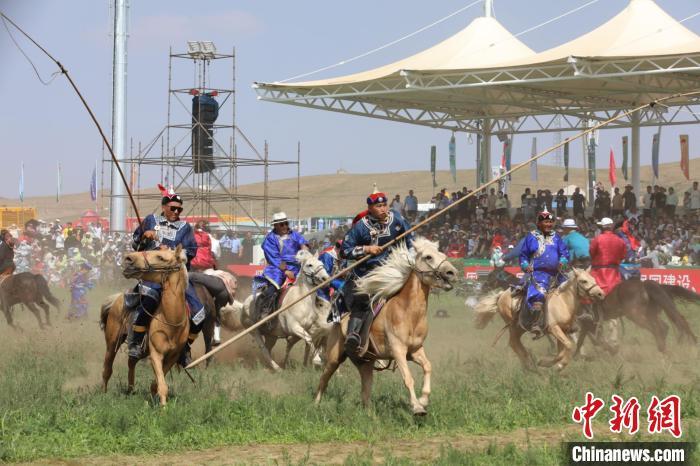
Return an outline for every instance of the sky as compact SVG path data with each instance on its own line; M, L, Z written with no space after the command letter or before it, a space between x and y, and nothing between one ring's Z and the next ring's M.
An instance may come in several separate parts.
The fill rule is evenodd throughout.
M334 173L341 168L351 173L391 172L429 169L429 146L438 146L438 169L449 169L447 147L451 133L447 131L258 101L251 86L254 81L273 82L317 69L363 53L415 31L471 3L466 0L442 0L436 3L417 0L356 0L352 2L331 2L319 0L277 1L241 0L237 1L131 0L129 13L128 112L128 138L146 145L167 123L169 46L175 51L185 51L187 40L213 40L220 52L236 51L236 123L259 149L268 141L271 159L296 160L297 142L301 141L301 176ZM25 165L24 196L51 195L56 192L56 163L62 165L63 193L88 192L92 169L101 157L101 139L80 102L61 75L45 86L38 80L30 64L12 42L4 26L0 24L0 129L0 197L18 198L20 163ZM66 67L108 133L111 120L112 13L109 0L0 0L0 9L37 40ZM303 79L318 79L369 69L418 52L456 33L484 12L479 4L428 30L362 59ZM575 38L608 20L627 5L627 0L601 0L579 12L520 37L532 50L541 51ZM494 0L495 17L513 34L588 2L581 0ZM678 161L678 133L690 134L691 158L700 155L700 131L694 127L669 127L662 132L661 162ZM607 167L609 146L614 148L620 165L620 140L625 131L601 131L597 161L598 167ZM14 30L13 34L46 82L57 68ZM658 4L678 20L700 11L696 0L657 0ZM457 141L457 167L474 168L476 146L463 136ZM175 65L173 83L187 88L193 84L193 69L187 63ZM531 135L514 138L513 162L524 160L529 154ZM650 164L652 129L642 129L641 164ZM212 74L212 85L231 87L231 70L223 67ZM295 166L271 167L272 179L296 176ZM173 123L188 122L179 102L173 100ZM239 180L253 182L262 180L261 169L249 169ZM538 148L553 145L555 134L538 135ZM159 175L152 170L143 174L142 184L156 183ZM221 123L232 122L232 106L222 107ZM700 34L700 15L683 24ZM581 157L572 151L572 166L581 166ZM241 156L253 156L239 141L238 148ZM180 133L171 135L173 142L184 135ZM494 138L494 160L498 144Z

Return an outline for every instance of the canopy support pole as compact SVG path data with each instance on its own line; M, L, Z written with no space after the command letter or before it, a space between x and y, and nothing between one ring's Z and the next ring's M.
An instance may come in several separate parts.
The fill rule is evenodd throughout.
M487 182L492 179L491 160L491 147L492 125L492 121L489 119L483 119L483 150L481 155L482 161L482 169L484 170L483 177L483 182Z
M484 3L484 16L488 18L492 17L493 15L493 11L492 4L493 0L485 0Z
M636 196L637 196L638 202L641 200L639 196L641 195L640 186L640 111L636 111L631 114L632 131L631 134L631 169L632 173L631 176L633 189Z

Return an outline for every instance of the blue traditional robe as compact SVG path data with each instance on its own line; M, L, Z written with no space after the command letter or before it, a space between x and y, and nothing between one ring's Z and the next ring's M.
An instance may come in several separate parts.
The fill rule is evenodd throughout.
M138 227L133 234L133 246L134 250L153 250L157 249L162 245L166 246L171 249L176 249L179 244L185 250L187 257L187 269L189 270L191 260L196 256L197 248L197 244L194 236L194 232L190 224L182 220L171 222L162 215L149 214L143 221L143 225ZM187 304L189 305L192 315L198 313L203 307L191 282L189 282L185 292ZM153 230L156 232L156 240L142 239L143 232ZM148 282L144 281L145 285L152 288L160 293L162 289L161 283Z
M319 258L329 276L335 275L337 272L343 268L341 260L336 252L335 248L330 248L321 254ZM330 302L330 290L331 288L336 292L341 289L345 281L341 278L337 278L332 280L329 287L318 290L318 296Z
M342 247L343 256L350 260L358 260L365 256L363 246L375 245L382 246L386 244L406 231L411 227L407 223L396 211L389 211L386 221L382 223L368 215L359 220L345 236ZM381 261L387 257L391 248L385 250L380 254L369 259L353 269L353 273L358 277L362 277L374 268L381 264ZM411 246L411 236L405 237L407 247Z
M544 302L546 293L549 289L553 279L559 284L563 283L567 278L562 274L558 273L560 264L567 264L569 260L569 251L561 237L556 233L546 236L538 230L534 230L526 235L520 254L521 267L525 271L531 263L534 271L531 276L527 275L523 278L527 287L527 293L526 297L529 309L536 302Z
M265 236L262 246L267 264L262 274L262 278L279 289L284 283L286 278L284 272L281 268L282 263L286 263L286 270L292 271L295 277L299 273L300 265L296 259L296 254L301 250L302 246L307 245L307 240L299 233L295 231L290 231L286 236L281 236L272 231Z

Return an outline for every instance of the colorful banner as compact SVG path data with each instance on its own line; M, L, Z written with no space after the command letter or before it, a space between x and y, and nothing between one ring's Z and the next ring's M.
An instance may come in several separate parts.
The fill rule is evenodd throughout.
M537 182L538 178L538 171L537 160L530 161L530 178L532 182ZM537 155L537 140L534 136L532 142L531 156Z
M695 292L700 292L700 268L671 268L663 269L641 268L641 279L654 281L664 285L671 285L680 286ZM464 278L470 280L477 280L481 277L488 275L493 269L493 267L487 266L468 266L464 268ZM505 267L505 271L513 274L521 278L523 273L520 267Z
M453 132L449 142L449 155L450 169L453 181L453 183L456 183L457 176L456 161L456 143L455 136L454 132Z
M592 190L595 185L597 179L596 168L596 142L594 137L590 137L588 147L588 171L589 189Z
M22 203L24 199L24 165L22 161L21 164L20 174L19 185L19 198Z
M476 154L476 159L475 182L476 186L481 186L483 178L482 174L483 170L481 157L482 149L482 137L480 133L477 133Z
M503 155L502 168L506 171L511 170L512 162L512 138L507 138L504 142ZM508 180L511 180L511 175L508 175Z
M96 181L96 166L93 170L90 185L90 193L91 199L92 201L96 201L96 188L97 190Z
M437 187L436 176L436 146L432 145L434 146L431 146L431 171L433 183L433 187Z
M563 180L564 182L568 182L569 180L569 154L570 156L569 147L569 142L566 142L564 146L564 164L565 172Z
M652 147L652 167L655 179L659 179L659 151L660 137L660 133L653 134Z
M682 171L686 179L688 181L690 177L689 168L690 170L689 153L689 139L688 135L680 135L681 154L680 165Z
M623 135L622 140L622 152L623 156L622 169L622 173L625 181L629 180L628 179L628 137Z
M612 147L610 150L609 161L609 178L611 185L611 187L615 187L617 182L616 171L616 163Z
M61 171L61 167L60 162L57 162L57 176L56 197L56 202L58 203L60 199L61 190L62 186Z

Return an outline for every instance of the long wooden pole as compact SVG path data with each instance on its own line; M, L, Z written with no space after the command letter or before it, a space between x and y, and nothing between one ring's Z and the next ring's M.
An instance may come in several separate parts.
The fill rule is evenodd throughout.
M687 93L677 94L663 98L653 102L639 106L593 126L535 155L495 178L485 183L463 197L425 219L391 241L381 247L381 251L385 250L412 233L474 195L505 178L511 174L527 166L532 162L558 149L568 143L584 136L594 131L647 107L652 107L663 101L679 97L700 94L700 90ZM190 363L187 368L192 368L198 365L241 338L278 316L317 291L328 286L333 280L344 275L373 256L367 255L334 275L312 289L291 303L284 306L254 324Z

